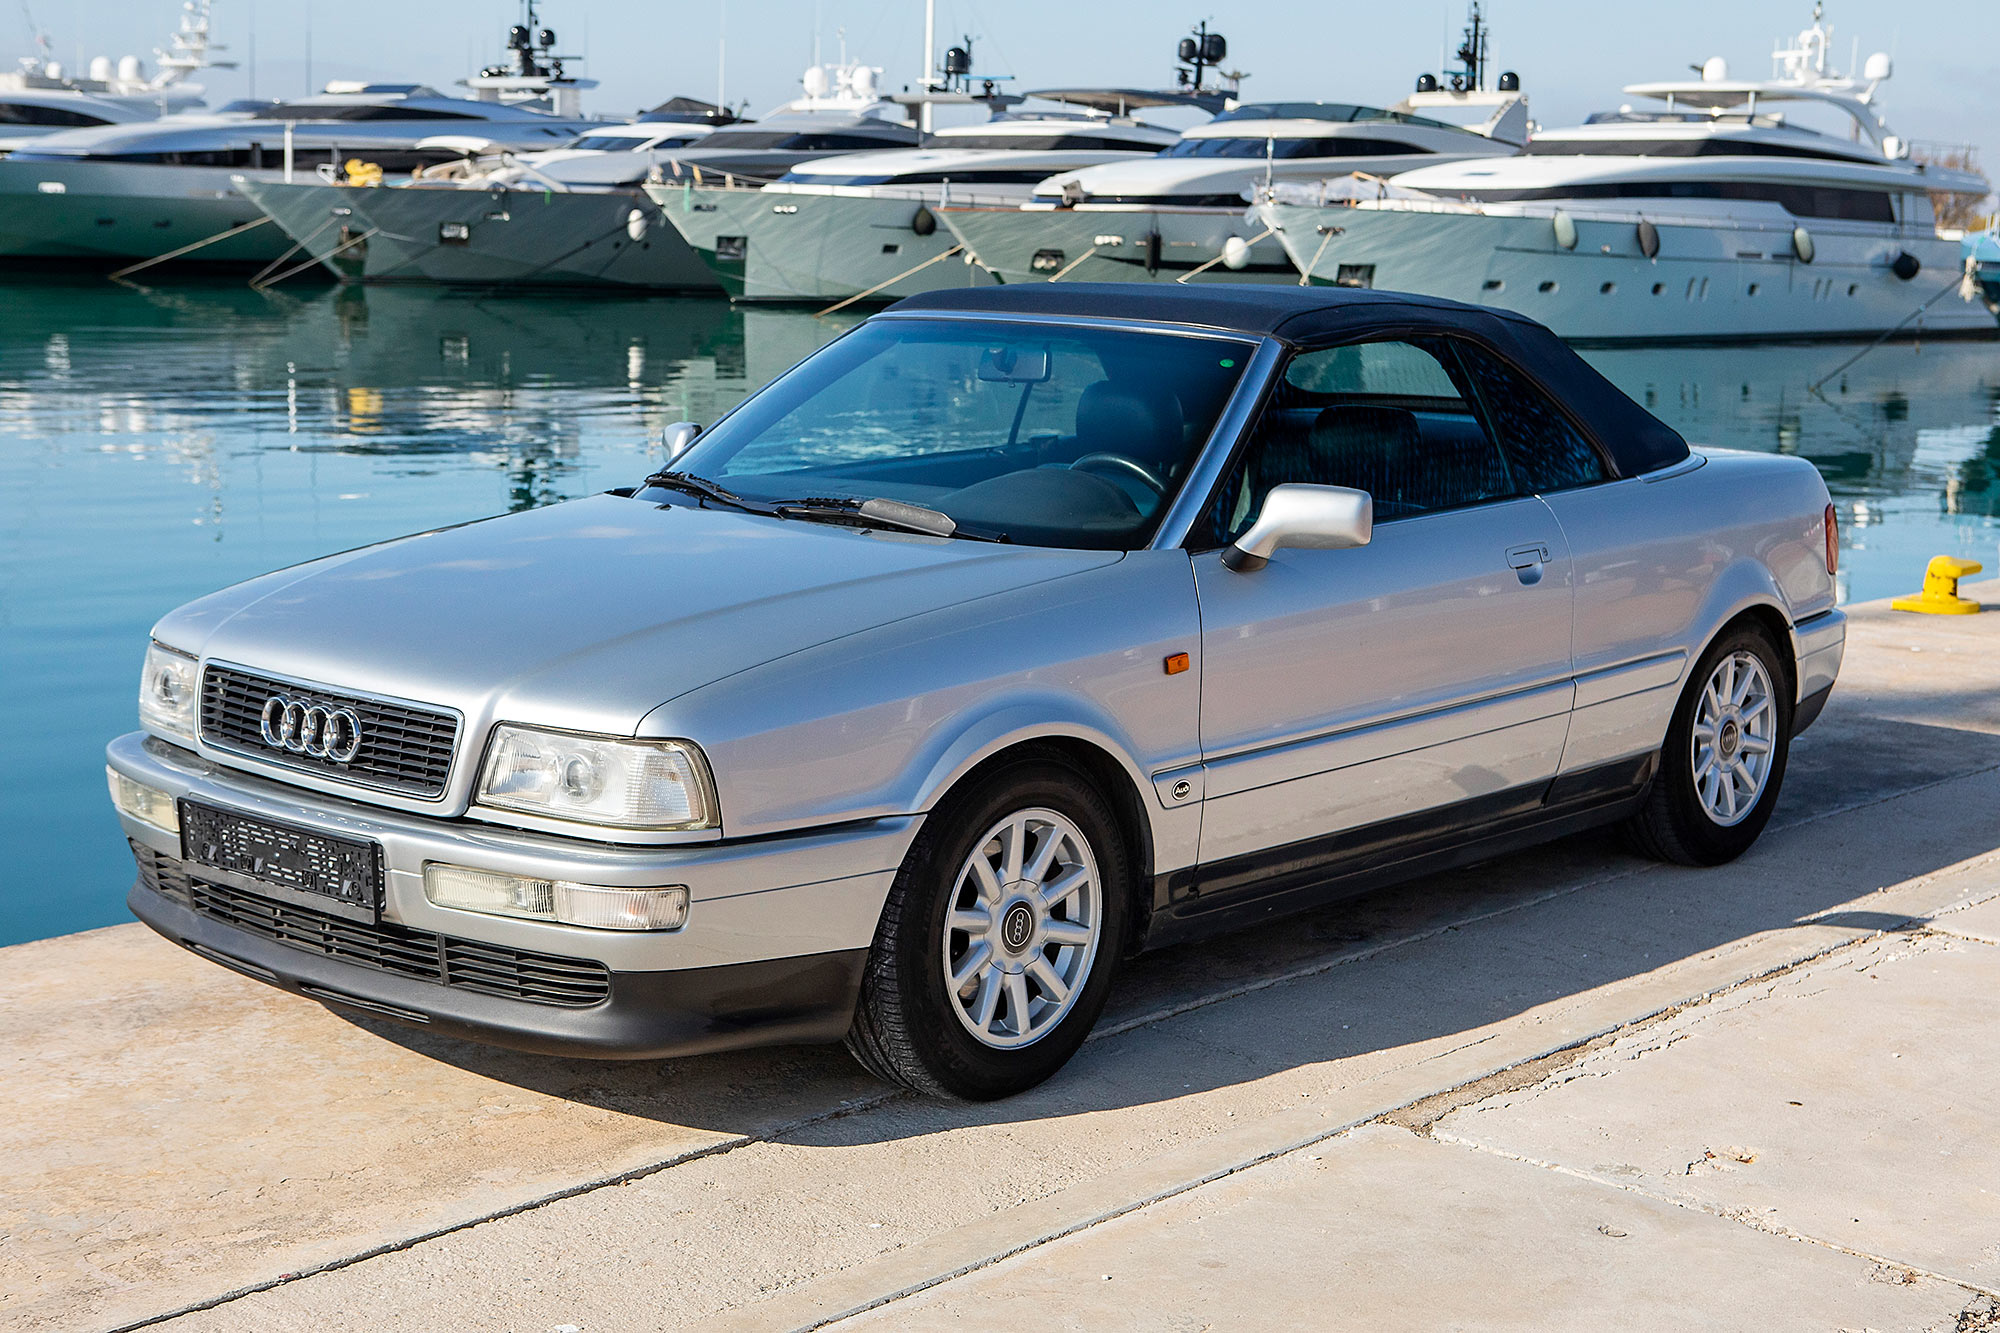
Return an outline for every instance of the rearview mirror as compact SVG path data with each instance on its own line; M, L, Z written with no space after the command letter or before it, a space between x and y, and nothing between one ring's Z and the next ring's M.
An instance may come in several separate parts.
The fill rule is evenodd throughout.
M1222 564L1236 572L1249 572L1265 567L1274 551L1282 547L1313 549L1343 549L1367 545L1372 537L1372 498L1367 492L1334 486L1283 483L1270 490L1251 526L1221 554Z
M667 462L672 462L685 452L702 431L700 424L683 421L666 426L662 431L661 442Z
M977 371L979 380L991 382L1032 384L1046 382L1051 377L1051 359L1048 347L1026 348L1008 345L987 348L982 352Z

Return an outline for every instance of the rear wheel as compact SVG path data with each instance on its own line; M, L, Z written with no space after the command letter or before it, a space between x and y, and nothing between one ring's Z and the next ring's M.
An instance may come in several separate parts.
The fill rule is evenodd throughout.
M1780 653L1767 632L1755 625L1742 625L1723 634L1700 659L1673 717L1655 782L1645 807L1628 822L1628 830L1640 850L1657 859L1689 865L1715 865L1737 858L1753 844L1772 815L1787 764L1793 705Z
M885 905L847 1046L875 1074L923 1093L981 1100L1010 1095L1047 1079L1078 1049L1103 1006L1124 935L1130 868L1115 816L1104 798L1083 776L1060 764L1031 759L996 772L931 814L905 861Z

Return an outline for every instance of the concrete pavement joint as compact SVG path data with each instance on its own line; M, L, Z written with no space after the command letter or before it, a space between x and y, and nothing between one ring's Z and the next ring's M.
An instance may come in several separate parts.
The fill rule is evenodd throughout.
M1952 1285L1979 1296L2000 1300L2000 1289L1821 1238L1767 1220L1748 1209L1717 1207L1694 1198L1679 1197L1568 1165L1503 1149L1450 1131L1436 1132L1434 1126L1446 1113L1488 1099L1474 1096L1440 1112L1419 1129L1391 1115L1382 1120L1447 1144L1536 1167L1740 1224L1759 1232L1818 1247ZM1680 1012L1706 1006L1739 991L1764 985L1765 994L1748 999L1747 1004L1774 997L1776 983L1789 974L1829 963L1842 953L1855 952L1894 935L1907 934L1919 947L1925 939L1958 942L1960 937L1925 927L1920 917L1911 919L1915 926L1888 927L1681 1005L1630 1025L1630 1033L1669 1020ZM1990 897L1955 904L1940 915L1991 901ZM1494 1090L1493 1096L1533 1085L1518 1083ZM1706 1159L1689 1163L1688 1175Z
M504 1208L401 1239L390 1241L316 1266L263 1281L140 1319L108 1328L104 1333L129 1333L338 1270L604 1189L629 1184L666 1170L761 1143L772 1142L807 1128L845 1118L912 1095L901 1090L885 1090L881 1095L853 1100L833 1109L785 1123L764 1134L737 1136L610 1176L585 1182Z
M1695 1199L1674 1196L1585 1170L1487 1145L1446 1131L1429 1135L1434 1141L1535 1167L1682 1209L1734 1222L1758 1232L1858 1258L1885 1268L1903 1271L1963 1289L1972 1294L2000 1300L2000 1289L1817 1237L1766 1220L1747 1209L1715 1207Z
M1434 1135L1430 1127L1445 1114L1501 1092L1529 1087L1620 1038L1739 991L1773 983L1790 973L1908 929L1922 918L1906 917L1902 922L1826 947L1793 961L1603 1029L1431 1095L1368 1115L1356 1117L1302 1138L1082 1218L817 1319L792 1326L792 1333L808 1333L858 1316L1030 1251L1334 1138L1367 1124L1384 1123L1416 1134L1508 1157L1516 1156L1448 1135ZM1609 1183L1594 1176L1521 1156L1515 1160L1565 1172L1590 1182ZM1443 1107L1434 1114L1424 1111L1425 1127L1419 1130L1398 1117L1434 1105ZM1978 1285L1914 1269L1978 1294L2000 1295ZM1837 1246L1828 1247L1884 1264L1894 1261ZM1817 1244L1812 1238L1772 1229L1772 1233ZM1519 1078L1520 1071L1533 1069L1538 1077ZM754 1315L755 1305L742 1310L743 1315Z

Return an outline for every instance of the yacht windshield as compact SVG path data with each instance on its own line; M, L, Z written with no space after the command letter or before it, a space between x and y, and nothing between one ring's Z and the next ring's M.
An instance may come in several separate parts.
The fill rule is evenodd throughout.
M1245 103L1227 109L1214 117L1212 123L1245 120L1304 119L1346 123L1374 121L1442 128L1457 128L1439 120L1374 107L1328 102L1273 102L1269 103Z
M636 151L662 141L657 138L598 133L581 135L568 145L569 149L607 152Z
M1020 544L1089 549L1135 549L1144 546L1236 386L1255 344L1238 338L985 320L888 318L865 324L782 377L715 426L673 465L752 501L890 499L942 512L962 527ZM640 494L658 502L699 503L684 491L655 487Z

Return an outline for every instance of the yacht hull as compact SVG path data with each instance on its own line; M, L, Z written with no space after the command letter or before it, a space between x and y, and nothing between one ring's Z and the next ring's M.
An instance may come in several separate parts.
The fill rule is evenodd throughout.
M315 257L343 281L481 286L584 287L684 291L715 291L714 278L638 191L554 191L412 187L366 188L324 184L243 182L243 194L301 245L301 257Z
M961 245L938 219L935 199L915 190L892 195L654 185L646 191L732 299L748 302L834 303L866 294L868 300L887 302L927 290L996 284L995 277L954 251ZM929 213L933 224L927 234L918 231L920 211Z
M233 189L230 169L77 161L25 161L0 158L0 259L78 261L116 265L154 258L260 219L259 211ZM188 266L265 264L281 255L291 243L279 228L265 224L192 252L184 258Z
M1565 209L1576 236L1573 248L1559 244L1555 208L1477 213L1451 206L1410 205L1333 207L1267 202L1257 210L1310 281L1406 291L1519 311L1568 339L1590 343L1869 337L1903 326L1913 333L1992 333L1997 324L1984 303L1963 301L1954 289L1962 271L1957 245L1923 229L1810 219L1812 262L1797 257L1791 222L1646 214L1657 235L1657 253L1649 259L1641 250L1638 212ZM1905 251L1922 265L1914 277L1900 279L1889 265Z
M1083 282L1213 282L1298 284L1300 275L1274 237L1256 239L1266 224L1247 221L1245 209L1085 206L1072 209L1020 208L945 208L937 216L983 265L1004 282L1060 280ZM1217 262L1230 236L1250 242L1246 263L1238 270Z

